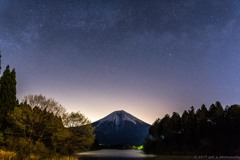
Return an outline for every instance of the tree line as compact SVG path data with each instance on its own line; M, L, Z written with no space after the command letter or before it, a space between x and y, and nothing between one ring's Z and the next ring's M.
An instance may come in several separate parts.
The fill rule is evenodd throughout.
M8 65L0 78L0 148L4 150L13 151L17 154L17 159L49 159L54 156L67 155L71 155L77 152L87 150L91 147L94 142L93 128L88 119L82 114L78 112L67 113L65 108L53 99L40 95L29 95L24 98L22 102L18 102L16 95L16 73L14 69L12 71Z
M203 105L195 111L194 107L191 107L188 111L184 111L181 116L175 112L171 115L165 115L165 117L161 119L157 119L152 125L149 130L149 135L146 139L144 143L144 150L146 153L169 154L194 154L227 155L235 155L240 153L240 141L239 137L240 133L240 105L227 106L223 108L220 102L215 102L217 103L213 104L207 109L205 105Z

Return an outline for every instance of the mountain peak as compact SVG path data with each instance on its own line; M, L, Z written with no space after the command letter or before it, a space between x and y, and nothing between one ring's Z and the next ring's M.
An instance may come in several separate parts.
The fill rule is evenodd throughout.
M111 113L111 114L115 113L116 114L121 114L128 113L126 111L122 110L118 110Z
M121 118L125 117L130 115L131 116L130 114L123 110L118 110L116 111L115 111L108 115L108 116L112 115L116 115L120 117Z
M146 123L133 116L127 112L123 110L117 110L119 111L115 111L103 118L98 121L99 122L98 125L102 125L100 124L110 122L115 123L116 127L117 126L121 124L125 124L123 123L128 122L135 124L140 123Z

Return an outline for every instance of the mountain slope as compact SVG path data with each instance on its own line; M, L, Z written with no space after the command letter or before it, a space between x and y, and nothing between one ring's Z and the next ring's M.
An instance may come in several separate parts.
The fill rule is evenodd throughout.
M101 119L93 123L93 125L95 128L95 132L97 140L102 144L111 145L119 144L120 145L141 145L143 142L148 132L150 125L146 123L126 112L122 110L120 111L116 111Z

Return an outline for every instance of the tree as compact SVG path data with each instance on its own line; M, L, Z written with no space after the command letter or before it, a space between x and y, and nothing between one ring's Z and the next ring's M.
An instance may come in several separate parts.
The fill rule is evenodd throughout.
M180 149L182 145L182 133L181 122L181 118L179 114L175 112L174 111L171 117L172 131L171 144L171 148L176 151L180 150Z
M181 131L181 118L179 114L175 112L174 111L171 117L171 119L173 127L173 132L176 133L180 133Z
M157 145L159 144L157 144L160 140L161 136L160 138L160 125L161 119L158 118L152 125L149 129L149 134L146 138L144 142L144 147L143 149L145 153L155 153L159 152L157 150L158 146Z
M94 142L95 136L93 133L94 132L94 128L91 124L90 122L82 113L78 112L73 112L69 113L64 113L62 117L62 120L65 127L69 128L70 132L71 130L72 136L68 139L67 140L68 142L66 146L65 147L68 152L68 154L70 154L74 152L79 151L89 150L92 146Z
M2 131L6 128L7 124L5 118L8 112L13 110L13 108L17 105L16 90L16 73L14 68L11 72L10 70L10 66L8 65L3 73L2 77L0 77L0 115L0 127Z
M198 148L200 151L205 153L210 151L210 150L212 143L211 139L209 137L209 131L210 127L209 122L209 114L207 109L205 105L203 104L200 109L199 108L196 112L196 140Z
M71 131L73 135L71 138L72 143L70 148L74 149L73 152L85 151L89 150L92 146L94 142L95 138L94 132L94 128L91 124L87 124L79 127L73 127L69 128Z
M144 151L147 153L156 153L167 154L171 153L184 154L198 154L227 155L231 155L238 154L240 149L240 142L239 138L240 130L240 105L233 105L224 109L223 108L220 102L217 101L216 103L211 105L208 110L205 105L202 105L200 109L195 112L194 107L191 107L190 110L183 112L182 117L179 116L179 114L174 112L170 119L169 115L167 115L161 120L157 119L153 125L150 128L148 137L157 137L155 138L146 138L144 145Z
M226 122L225 126L223 130L225 134L226 140L225 145L225 149L227 146L227 150L230 152L237 152L238 154L240 147L240 142L239 138L240 132L240 105L235 104L227 108L225 115L225 122Z
M35 128L42 131L40 134L45 135L40 141L44 142L47 148L51 148L61 153L67 154L71 154L78 151L84 150L88 150L94 142L95 137L93 133L94 128L92 126L89 121L82 113L78 112L74 113L75 112L67 113L65 108L53 99L51 98L47 98L42 95L28 95L23 99L23 103L29 105L32 109L37 111L37 113L42 113L40 122L45 122L42 124L44 128ZM59 126L53 126L57 124ZM64 128L64 126L67 127L68 128Z
M42 110L47 110L45 111L50 112L57 116L62 116L66 111L66 110L63 106L53 99L51 98L47 98L44 96L40 94L41 95L31 95L25 96L22 102L27 104L32 107L32 108L37 107Z
M65 113L62 115L62 119L64 126L69 128L70 127L78 127L83 125L90 124L90 122L83 114L78 111L78 112Z
M159 140L160 136L159 138L159 125L161 121L162 120L158 118L152 125L149 130L149 134L151 135L154 140Z
M216 103L211 105L209 109L209 114L212 125L216 125L216 123L218 123L222 120L224 113L223 107L222 107L221 103L217 101Z
M193 106L191 106L186 115L186 117L184 117L184 114L182 118L183 118L184 133L184 137L185 143L189 149L189 150L193 151L196 147L197 143L196 145L196 121L195 110Z
M62 126L61 118L53 115L53 113L48 112L37 107L32 108L26 104L21 104L17 107L15 107L13 111L9 113L7 119L11 127L6 128L6 134L8 139L8 143L9 147L15 146L15 150L19 153L23 152L24 154L19 155L25 155L26 158L32 154L39 155L39 148L46 152L46 147L50 151L54 152L58 146L58 141L61 141L62 134L65 128ZM23 146L25 148L23 151ZM45 155L48 153L44 153Z

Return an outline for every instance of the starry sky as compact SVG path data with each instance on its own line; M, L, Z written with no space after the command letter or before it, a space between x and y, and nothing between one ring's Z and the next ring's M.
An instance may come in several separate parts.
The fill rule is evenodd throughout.
M8 64L17 71L17 95L19 100L29 94L42 94L59 102L69 111L82 111L91 121L95 121L116 110L124 110L151 124L158 118L162 118L166 114L170 114L174 111L181 113L192 106L198 108L203 104L209 105L219 100L223 105L240 104L240 1L234 0L94 0L0 0L0 48L2 52L2 63L3 69Z

